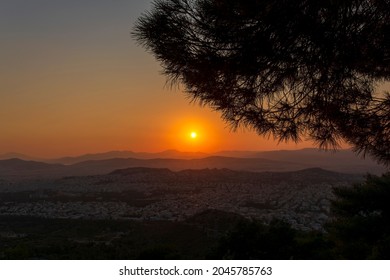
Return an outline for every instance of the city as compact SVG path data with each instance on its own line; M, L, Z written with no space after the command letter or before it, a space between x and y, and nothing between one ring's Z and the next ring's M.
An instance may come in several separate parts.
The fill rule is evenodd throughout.
M274 219L278 219L288 222L294 228L301 230L323 230L323 225L329 219L330 202L333 197L333 187L347 186L362 179L362 176L337 173L318 169L309 169L300 171L283 173L270 172L256 173L235 171L224 169L189 170L174 172L167 169L130 168L116 171L106 175L79 177L70 177L61 179L31 182L24 182L12 187L4 183L1 188L0 215L14 215L69 219L118 219L144 221L162 220L175 221L183 221L207 210L216 210L234 213L252 220L260 220L266 223Z

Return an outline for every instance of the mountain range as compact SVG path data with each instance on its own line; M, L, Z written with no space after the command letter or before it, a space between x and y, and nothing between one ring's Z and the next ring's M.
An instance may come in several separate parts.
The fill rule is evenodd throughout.
M56 159L40 159L34 160L30 157L19 154L8 154L0 156L0 179L13 179L93 175L106 174L115 170L134 167L165 168L175 171L190 169L224 168L233 170L258 172L271 171L293 171L311 168L320 168L332 171L354 174L381 174L387 171L385 167L377 164L369 158L363 159L358 157L351 150L342 150L335 152L326 152L315 149L305 149L301 150L288 150L257 152L259 151L229 151L212 154L196 153L187 153L171 150L158 153L139 153L128 151L117 151L95 154L88 154L77 157L67 157Z

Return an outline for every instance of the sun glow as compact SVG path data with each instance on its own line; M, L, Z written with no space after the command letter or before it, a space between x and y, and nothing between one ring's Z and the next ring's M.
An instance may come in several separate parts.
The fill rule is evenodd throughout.
M181 117L176 119L172 121L171 129L169 133L169 137L170 147L177 150L181 151L190 152L199 152L210 153L216 150L217 143L219 144L217 136L215 132L215 128L208 121L210 120L200 118L186 117L181 116Z
M190 137L193 139L197 138L198 135L197 134L195 131L193 131L190 133Z

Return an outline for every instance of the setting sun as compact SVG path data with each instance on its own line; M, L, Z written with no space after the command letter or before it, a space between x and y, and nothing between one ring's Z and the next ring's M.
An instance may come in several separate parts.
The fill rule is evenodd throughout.
M193 139L197 138L197 133L193 131L193 132L190 133L190 137Z

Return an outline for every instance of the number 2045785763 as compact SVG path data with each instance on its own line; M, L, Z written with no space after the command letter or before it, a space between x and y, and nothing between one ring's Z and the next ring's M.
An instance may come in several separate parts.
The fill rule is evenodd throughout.
M272 275L272 267L213 267L213 274L211 275L233 275L231 276L238 275L249 275L247 276L258 275L267 276Z

